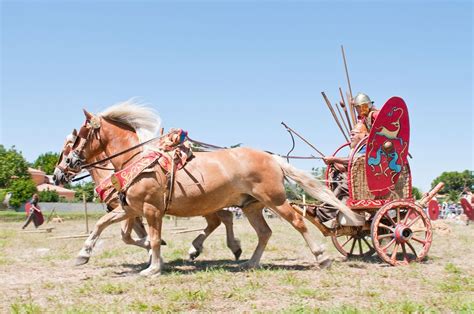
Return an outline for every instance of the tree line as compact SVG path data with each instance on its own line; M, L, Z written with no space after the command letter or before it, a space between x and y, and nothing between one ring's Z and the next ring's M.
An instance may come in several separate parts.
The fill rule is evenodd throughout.
M27 168L29 167L40 169L48 175L52 175L60 154L50 152L44 153L37 157L33 163L28 163L20 151L16 150L14 146L8 149L0 144L0 204L8 192L13 193L9 203L12 207L17 208L31 197L33 193L37 193L36 185L32 180ZM474 184L473 170L465 170L461 172L453 171L441 173L438 177L433 180L432 187L441 181L445 183L445 187L439 192L446 195L446 201L458 202L461 192L467 187L472 188ZM75 191L75 200L81 202L84 194L87 201L94 201L94 182L85 182L73 185L65 185L65 188L71 189ZM294 200L301 200L304 193L307 201L314 201L310 196L306 194L300 187L287 183L285 184L288 197ZM66 201L60 197L56 191L50 190L39 192L41 202L55 202ZM311 169L313 176L322 180L324 179L325 167ZM421 198L422 194L418 188L413 187L413 194L416 199Z
M48 175L52 175L59 157L58 153L49 152L42 154L32 163L27 162L20 151L17 150L14 146L8 149L0 144L0 203L2 203L7 193L11 192L12 195L9 201L9 205L14 208L18 208L24 203L31 198L34 193L38 193L42 202L65 202L66 200L60 196L55 190L49 190L38 192L35 184L28 170L29 167L39 169ZM85 193L87 202L94 200L94 185L91 181L79 184L71 185L65 185L65 188L71 189L75 191L75 199L82 202L83 193Z

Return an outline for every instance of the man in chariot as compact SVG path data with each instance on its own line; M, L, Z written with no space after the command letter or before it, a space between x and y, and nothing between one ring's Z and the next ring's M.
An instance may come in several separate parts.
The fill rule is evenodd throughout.
M358 145L360 141L364 139L369 133L372 126L379 112L374 106L368 95L359 92L354 99L353 104L356 109L358 116L358 121L350 132L350 152L348 157L325 156L322 160L330 167L334 168L329 179L331 180L331 188L338 199L345 201L349 196L347 180L347 172L349 162L354 150ZM324 204L316 208L315 212L310 211L311 215L318 217L321 221L326 222L337 217L338 210L334 207L327 204ZM365 154L365 145L355 154L358 154L354 156L361 156Z

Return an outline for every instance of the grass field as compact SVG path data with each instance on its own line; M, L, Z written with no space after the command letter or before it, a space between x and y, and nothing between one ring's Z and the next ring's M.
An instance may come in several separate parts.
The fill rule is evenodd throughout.
M474 273L473 269L474 251L474 227L442 222L435 229L434 240L427 260L423 263L396 268L385 265L376 258L364 261L356 260L338 260L330 269L319 270L314 267L314 260L302 237L284 221L275 218L267 219L274 233L262 258L262 266L259 270L241 271L231 252L226 248L224 227L220 226L205 244L205 252L194 262L186 262L188 246L197 233L172 234L177 230L173 221L166 220L164 238L169 244L162 249L166 266L160 278L141 278L137 273L146 266L147 253L142 249L121 243L119 225L114 225L105 231L89 263L79 267L73 266L74 259L82 245L84 239L51 239L52 236L79 234L85 231L84 221L78 219L47 225L56 227L52 233L26 233L20 230L21 221L0 221L0 312L27 313L55 312L66 313L127 312L166 312L170 311L191 312L326 312L349 313L368 312L381 313L416 312L474 312ZM235 220L235 230L242 243L242 262L250 257L256 244L256 236L246 220ZM178 221L178 228L198 228L206 225L203 217ZM328 238L323 238L313 226L309 226L320 243L324 243L332 256L339 256Z

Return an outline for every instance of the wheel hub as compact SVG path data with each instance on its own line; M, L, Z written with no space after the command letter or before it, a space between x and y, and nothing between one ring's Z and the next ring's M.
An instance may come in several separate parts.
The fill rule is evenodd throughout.
M413 234L413 232L410 228L405 225L401 224L397 224L394 234L395 234L395 239L397 243L405 243L409 241Z

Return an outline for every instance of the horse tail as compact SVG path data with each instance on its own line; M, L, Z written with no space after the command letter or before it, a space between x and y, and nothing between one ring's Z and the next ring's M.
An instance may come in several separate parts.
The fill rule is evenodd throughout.
M290 178L302 187L304 191L305 191L313 197L323 202L331 205L339 209L347 221L347 225L360 225L364 223L364 218L362 218L347 207L343 202L339 200L333 192L323 184L307 173L289 164L282 158L276 155L271 155L280 166L285 176Z

